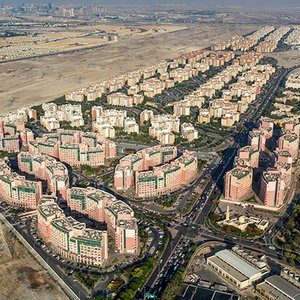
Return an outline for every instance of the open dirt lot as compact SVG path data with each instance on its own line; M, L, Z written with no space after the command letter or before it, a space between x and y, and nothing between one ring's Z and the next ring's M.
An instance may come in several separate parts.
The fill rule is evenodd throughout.
M138 37L129 37L121 39L118 43L108 45L101 48L68 54L6 63L0 65L0 94L1 114L21 108L49 101L69 91L101 81L123 73L156 63L168 58L176 57L180 54L193 50L207 47L219 41L230 37L236 34L243 34L259 28L259 26L253 25L236 25L204 25L190 26L184 30L150 36Z
M293 66L298 65L300 64L300 51L298 50L289 50L291 51L280 52L276 53L268 54L268 56L271 56L277 59L279 65L285 67L289 67Z
M6 228L1 223L0 225L6 238L12 257L10 257L2 252L0 252L0 300L7 300L5 299L16 300L22 299L39 300L41 299L46 300L67 300L68 298L60 288L56 282L54 282L50 276L32 257L23 246L16 239L12 234L7 232Z

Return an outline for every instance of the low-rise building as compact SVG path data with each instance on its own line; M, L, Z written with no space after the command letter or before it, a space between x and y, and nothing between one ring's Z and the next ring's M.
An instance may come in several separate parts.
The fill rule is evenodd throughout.
M221 276L239 289L242 290L251 286L262 278L264 274L258 267L254 266L247 261L243 259L235 253L226 249L218 252L214 255L207 258L207 264Z
M141 94L133 94L133 96L129 96L125 94L118 92L119 93L115 93L107 95L107 100L108 104L115 106L131 107L134 105L139 105L143 102L144 98L145 97Z
M178 116L175 116L166 114L164 115L155 115L151 120L151 126L149 129L149 135L157 139L161 144L170 145L174 144L175 138L173 132L179 132L180 126L180 120Z
M40 118L41 125L45 127L49 131L51 131L60 128L60 122L69 122L71 127L80 127L84 125L84 121L81 109L81 104L77 105L67 104L59 106L54 103L44 103L42 106L44 113Z
M222 227L227 226L232 226L242 231L246 231L249 225L254 225L259 229L263 231L267 229L269 225L269 221L255 217L251 216L250 217L243 215L241 215L237 217L230 218L230 215L229 206L227 206L226 216L224 220L218 221L217 224Z
M296 89L300 89L300 74L291 73L288 77L285 84L286 88Z
M260 283L256 286L256 291L259 295L259 299L264 300L298 300L300 297L300 289L298 285L298 287L289 281L278 275L272 275L264 280L264 282Z

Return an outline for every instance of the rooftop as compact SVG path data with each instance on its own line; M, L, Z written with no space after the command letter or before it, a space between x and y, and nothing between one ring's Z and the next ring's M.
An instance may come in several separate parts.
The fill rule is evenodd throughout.
M267 182L277 181L280 180L281 176L281 173L279 172L272 172L266 171L264 172L263 173L263 177L266 181Z
M241 274L240 277L243 278L243 277L247 279L257 275L261 274L259 270L255 268L245 261L241 259L241 258L230 251L226 249L225 249L218 252L217 252L215 256L227 264L232 268L236 270L237 272Z
M266 291L266 292L274 297L274 299L281 300L300 300L300 289L295 286L280 276L276 275L275 275L268 277L264 282L258 285L258 286Z
M235 168L230 171L233 176L238 178L239 179L240 179L250 174L251 173L251 169L243 168Z

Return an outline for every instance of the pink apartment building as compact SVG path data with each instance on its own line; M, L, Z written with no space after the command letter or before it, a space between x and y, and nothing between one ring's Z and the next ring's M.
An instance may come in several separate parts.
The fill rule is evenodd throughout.
M156 146L150 147L139 151L135 154L131 154L121 159L119 163L116 167L114 177L114 185L115 189L120 191L122 190L124 191L134 186L134 182L135 172L147 170L155 166L158 166L167 162L177 157L177 148L172 146L164 147L158 145Z
M292 179L292 164L284 162L281 162L277 161L274 166L276 170L278 170L281 174L284 181L286 187L290 186Z
M136 172L135 175L135 192L136 196L140 198L153 197L166 194L174 191L191 182L196 178L197 174L198 161L196 157L193 153L186 151L183 155L178 158L170 163L167 163L161 166L155 167L154 166L152 170Z
M266 139L265 132L259 129L253 129L253 130L249 132L248 140L248 144L259 151L265 151L266 145Z
M37 219L37 230L38 234L45 243L51 243L51 222L56 219L59 218L63 218L64 216L62 209L60 209L56 202L57 202L57 198L52 196L47 195L43 195L39 201Z
M116 247L120 253L136 253L138 248L138 238L136 232L137 234L137 223L135 219L130 219L132 220L119 220L117 221L116 232Z
M244 200L248 197L250 197L252 193L252 186L253 172L251 167L240 167L238 166L231 170L226 173L225 178L224 194L225 198L234 201L240 201Z
M85 264L97 266L103 266L107 260L108 256L108 244L107 231L87 229L85 224L81 223L70 217L65 217L62 211L56 203L56 197L43 196L38 207L37 224L39 236L57 253L66 259Z
M145 124L143 123L147 121L151 121L151 119L152 119L154 115L152 110L145 110L141 112L140 115L140 123L143 124Z
M277 148L272 154L273 154L272 160L273 158L273 163L277 162L277 161L279 162L291 164L293 163L293 159L289 151L285 150L281 150Z
M195 179L197 174L198 161L194 153L186 151L182 156L174 160L173 159L177 157L177 147L168 147L156 146L144 149L121 159L115 170L114 181L115 190L124 191L134 187L136 197L144 198L145 197L152 197L169 193L189 183Z
M43 137L29 143L29 153L39 153L48 155L56 158L72 166L78 166L82 165L97 166L104 165L106 159L113 158L116 156L116 147L115 143L105 139L98 133L63 130L58 130L57 133L45 134Z
M285 150L289 152L290 152L291 156L292 156L293 162L298 158L299 138L296 133L290 132L288 133L286 133L279 138L278 141L278 148L281 150Z
M84 215L93 220L100 222L105 222L105 218L104 209L108 203L110 203L115 200L114 196L106 192L91 187L85 188L73 187L68 190L67 197L67 201L68 207L72 210L80 213Z
M106 192L89 187L90 188L82 188L74 187L68 190L67 205L73 211L75 211L87 216L91 219L100 222L106 223L108 233L114 238L116 250L121 253L137 253L138 249L138 232L137 221L134 217L134 213L130 206L121 201L117 200L114 196Z
M114 236L115 244L115 250L121 253L138 253L138 230L137 221L134 217L134 213L132 209L128 205L121 201L117 200L110 204L105 207L105 218L108 230L111 235Z
M285 121L282 126L283 129L287 132L292 132L296 133L299 138L300 132L300 123L293 120L289 120L291 121Z
M259 162L259 151L256 149L250 146L246 146L241 148L238 150L237 158L236 156L235 163L236 165L252 167L253 168L258 168Z
M21 176L16 173L12 173L11 169L7 164L5 160L0 160L0 195L2 199L12 205L23 207L29 209L36 209L39 200L42 194L42 186L40 182L35 182L26 180L24 176Z
M17 125L13 123L6 123L2 121L1 123L0 121L0 138L2 139L3 147L3 151L11 151L18 152L21 145L22 146L27 146L29 142L30 141L34 140L34 135L32 131L30 129L26 128L24 123L17 124ZM7 148L7 150L4 149Z
M38 202L42 195L42 186L41 182L37 182L26 180L24 176L21 176L16 173L12 173L8 174L0 175L0 194L3 199L10 204L16 206L23 207L27 209L37 209Z
M271 139L273 135L274 121L271 119L266 117L262 117L260 120L260 129L261 129L265 132L266 140Z
M20 142L18 137L4 136L0 137L0 151L13 152L19 152L20 150Z
M259 194L259 198L263 201L266 206L276 207L280 207L283 203L285 195L285 183L282 175L280 171L276 169L267 169L269 170L263 172L263 174L261 178L261 185Z
M27 152L21 152L18 156L18 165L20 170L29 174L31 174L38 178L43 180L47 180L48 187L52 194L59 197L66 198L67 191L69 186L69 178L68 171L65 165L58 161L54 158L46 155L38 154L31 154Z

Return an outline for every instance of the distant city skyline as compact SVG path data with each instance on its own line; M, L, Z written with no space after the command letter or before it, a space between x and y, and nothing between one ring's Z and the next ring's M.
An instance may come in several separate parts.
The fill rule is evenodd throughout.
M233 7L231 6L244 7L255 8L255 6L263 7L267 7L271 5L280 8L290 8L294 6L300 7L299 0L288 0L284 1L278 0L267 0L263 1L259 0L253 0L250 2L245 3L244 1L238 0L173 0L153 0L150 5L148 0L113 0L109 1L105 0L87 0L89 1L81 0L62 0L64 1L58 0L51 1L43 0L8 0L2 2L6 5L12 4L33 3L52 3L56 5L91 5L108 6L115 5L113 6L132 5L145 5L149 6L158 5L191 5L194 7L196 6L211 7L215 6L226 7Z

